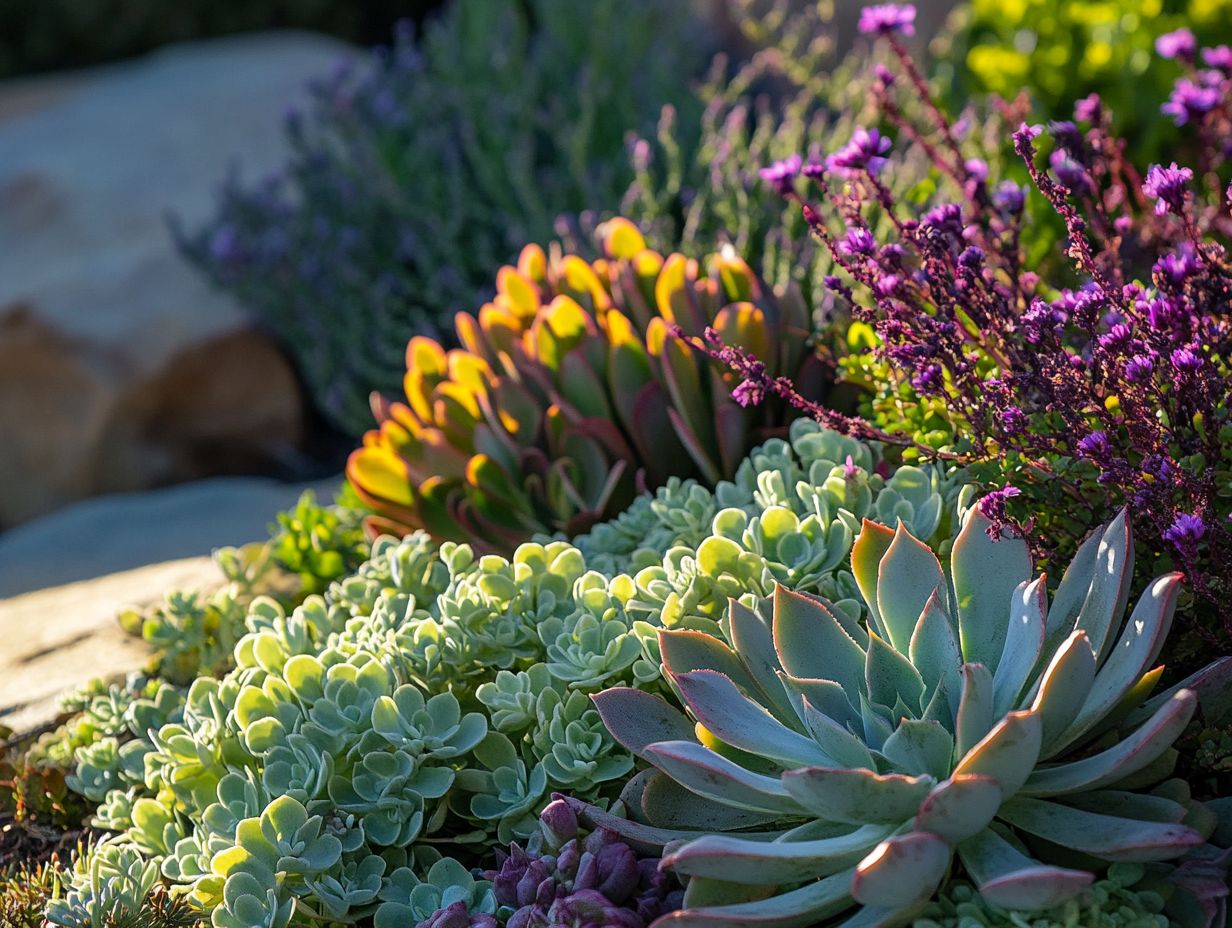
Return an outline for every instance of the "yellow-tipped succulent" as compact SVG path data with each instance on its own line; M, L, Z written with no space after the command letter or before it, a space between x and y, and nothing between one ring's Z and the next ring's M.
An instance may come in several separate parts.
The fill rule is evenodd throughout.
M732 376L680 338L701 336L708 326L765 361L770 374L790 376L807 396L821 394L824 366L809 340L814 327L798 290L772 294L742 259L727 249L700 262L677 253L665 257L647 248L640 232L628 220L614 219L598 230L602 257L592 262L531 244L497 275L497 295L474 316L460 312L455 320L459 348L448 350L427 337L411 339L402 402L373 397L378 425L350 457L347 476L375 512L370 528L401 533L422 527L439 540L468 541L486 550L509 550L536 533L563 531L573 534L621 511L637 492L657 486L672 476L694 476L712 484L732 475L748 449L788 423L792 413L773 401L747 410L731 399Z

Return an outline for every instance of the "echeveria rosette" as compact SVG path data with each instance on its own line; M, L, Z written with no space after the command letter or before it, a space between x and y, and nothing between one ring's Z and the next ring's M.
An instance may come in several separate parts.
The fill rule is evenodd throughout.
M722 368L692 350L685 338L712 326L764 358L772 373L796 377L807 392L821 394L821 364L808 340L814 327L798 292L775 296L730 249L701 262L676 254L665 257L649 249L634 224L616 218L600 230L603 257L593 262L528 245L516 264L497 273L497 296L474 316L459 313L456 326L460 348L448 351L431 339L416 336L408 345L404 401L373 400L380 428L370 431L348 461L348 477L358 493L376 512L369 525L398 534L419 527L441 540L468 541L480 550L507 551L539 532L577 534L624 509L641 489L659 486L672 477L695 476L712 485L733 474L745 454L766 431L785 426L794 415L773 404L751 411L732 399Z
M146 858L135 846L121 838L112 837L86 849L79 855L60 890L49 902L46 913L47 923L64 928L86 928L117 923L113 920L139 918L150 894L159 884L158 864Z
M1171 862L1202 846L1216 824L1212 811L1190 800L1183 783L1165 782L1175 759L1172 747L1198 705L1194 686L1229 678L1232 658L1217 662L1195 678L1151 698L1163 669L1154 665L1168 632L1181 579L1173 573L1152 582L1126 621L1133 544L1124 514L1084 542L1049 604L1024 540L1011 537L990 538L988 518L970 509L946 564L907 531L866 522L852 552L852 571L870 615L867 629L820 599L778 588L769 620L733 602L726 641L688 631L660 632L664 670L692 714L691 719L659 698L633 689L609 689L595 701L616 740L659 770L641 783L632 825L590 809L587 818L640 840L672 842L662 866L692 880L684 909L659 924L685 926L885 924L906 919L935 892L957 861L986 901L1009 909L1049 908L1081 893L1108 862ZM756 837L720 832L754 828Z

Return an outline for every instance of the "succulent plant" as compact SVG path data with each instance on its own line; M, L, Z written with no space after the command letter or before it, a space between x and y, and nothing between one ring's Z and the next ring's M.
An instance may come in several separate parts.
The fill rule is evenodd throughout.
M352 572L367 559L370 547L361 524L366 509L350 489L349 484L344 483L333 505L319 505L312 490L304 491L293 509L277 514L277 526L271 533L271 557L281 568L299 576L303 595L321 593L333 582Z
M711 325L767 360L772 372L795 376L812 395L820 394L822 366L808 342L813 324L796 289L773 295L730 249L700 262L676 254L665 257L648 249L637 228L618 218L600 227L602 257L594 262L531 245L497 275L497 296L474 316L459 313L456 326L461 348L450 351L424 336L408 344L404 403L373 398L379 428L369 432L348 462L347 474L360 496L377 512L368 522L375 529L401 534L419 527L441 540L469 541L479 550L507 551L538 532L576 534L624 509L641 488L660 486L672 476L696 476L712 485L734 474L744 455L768 432L786 425L790 415L772 404L752 413L735 402L717 364L695 353L673 328L695 336Z
M672 842L662 866L691 880L685 908L660 924L709 926L851 924L886 924L910 917L936 891L957 861L988 903L1027 911L1059 905L1083 892L1106 863L1172 861L1203 844L1216 825L1213 812L1191 800L1185 783L1166 780L1176 758L1172 746L1198 705L1195 687L1232 676L1232 657L1152 698L1163 669L1154 665L1168 632L1182 577L1168 574L1153 581L1127 620L1123 615L1131 581L1132 537L1124 513L1085 541L1048 604L1044 577L1034 578L1026 541L1005 535L990 537L991 522L975 507L968 510L946 565L900 523L896 531L866 520L852 551L852 572L870 616L867 628L819 598L777 587L769 617L734 601L727 616L726 641L685 629L659 632L664 671L693 718L652 695L629 688L608 689L594 700L615 739L658 770L638 786L631 824L576 802L590 820L640 840ZM723 834L752 827L756 834Z
M47 907L46 918L49 923L64 928L92 928L113 923L119 918L134 918L140 913L151 893L159 883L158 863L144 857L136 847L120 839L108 839L79 853L62 895L53 895Z

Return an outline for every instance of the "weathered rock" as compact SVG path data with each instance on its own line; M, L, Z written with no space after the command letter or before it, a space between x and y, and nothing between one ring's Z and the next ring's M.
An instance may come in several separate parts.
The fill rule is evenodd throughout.
M304 406L292 367L230 299L212 291L177 255L166 225L169 213L195 224L210 214L218 180L233 158L257 175L273 171L287 158L280 116L309 78L329 69L345 47L322 37L289 32L175 46L138 61L77 74L0 86L0 434L0 530L79 498L225 473L253 472L293 457L304 427Z
M257 478L216 478L153 491L107 496L81 502L0 535L0 601L41 588L59 586L169 560L210 554L215 548L263 540L279 511L292 507L304 489L315 489L318 499L329 500L341 482L340 476L317 484L295 485Z
M117 615L125 607L147 607L162 602L168 590L216 589L224 580L210 557L197 557L153 565L97 579L39 591L0 602L0 636L7 644L0 652L0 722L20 734L56 718L59 695L98 676L111 677L142 668L151 654L144 642L127 634L118 626Z

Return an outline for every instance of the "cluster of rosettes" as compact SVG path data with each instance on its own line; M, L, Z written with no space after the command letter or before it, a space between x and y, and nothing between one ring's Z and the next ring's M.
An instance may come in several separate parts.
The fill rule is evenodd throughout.
M801 420L788 441L770 440L715 491L677 487L690 504L676 512L668 495L647 503L656 519L643 539L613 531L626 547L607 553L611 573L590 569L585 551L559 540L523 544L511 557L477 556L467 545L434 545L424 534L376 540L369 562L290 612L267 596L252 602L230 674L200 680L162 718L142 720L124 745L101 739L81 756L76 780L104 803L99 823L119 830L223 926L285 922L298 905L341 918L398 905L399 886L422 872L408 854L424 842L520 841L535 832L538 815L556 790L602 805L612 801L634 762L607 733L588 697L606 687L629 684L662 691L658 631L663 626L717 633L730 596L751 603L771 594L778 580L829 594L857 615L855 582L841 567L863 517L900 520L944 548L951 538L962 484L938 466L889 468L871 447Z

